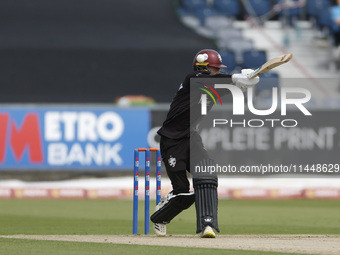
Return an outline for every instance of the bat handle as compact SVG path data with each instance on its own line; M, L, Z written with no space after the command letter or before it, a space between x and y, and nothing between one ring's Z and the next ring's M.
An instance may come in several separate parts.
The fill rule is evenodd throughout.
M256 72L254 72L248 75L248 79L250 80L256 77L257 77Z
M248 79L252 79L258 76L259 67L258 69L257 67L257 69L253 71L253 72L248 75Z

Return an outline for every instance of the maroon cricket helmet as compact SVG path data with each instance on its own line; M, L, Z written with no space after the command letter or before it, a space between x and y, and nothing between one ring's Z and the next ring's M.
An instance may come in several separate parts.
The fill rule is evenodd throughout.
M217 51L210 49L203 49L197 53L193 61L193 67L195 71L204 72L210 73L210 72L207 67L223 68L227 68L228 67L222 64L222 59L220 55Z

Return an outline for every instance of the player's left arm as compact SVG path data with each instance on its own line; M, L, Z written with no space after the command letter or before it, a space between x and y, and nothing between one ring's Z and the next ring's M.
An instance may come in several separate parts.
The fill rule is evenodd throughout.
M260 81L260 78L258 77L252 78L254 79L249 79L250 74L254 72L254 70L250 69L242 69L240 74L233 74L232 76L232 80L234 84L238 87L244 92L246 92L248 88L253 87Z

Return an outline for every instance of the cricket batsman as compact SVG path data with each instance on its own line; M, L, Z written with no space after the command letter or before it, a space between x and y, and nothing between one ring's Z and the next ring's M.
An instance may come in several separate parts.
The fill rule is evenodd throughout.
M167 174L171 182L173 190L160 200L162 201L156 206L155 213L151 216L151 220L154 224L154 231L157 236L166 236L166 225L183 210L188 209L195 201L197 227L196 231L203 238L215 238L215 231L219 232L217 213L218 207L218 197L217 192L218 182L217 175L196 176L190 168L190 162L203 167L214 165L214 160L210 158L203 145L202 139L193 124L199 121L198 119L192 119L190 115L190 111L193 105L199 105L200 101L194 102L190 95L190 78L226 78L227 84L233 84L238 87L244 92L250 87L254 86L259 82L259 78L249 79L248 75L254 71L250 69L243 69L240 74L229 75L221 73L220 69L227 68L222 63L221 55L216 51L211 49L205 49L198 52L194 58L193 65L194 72L187 75L181 84L172 102L166 119L158 132L160 136L160 147L162 158L166 168ZM191 172L193 179L193 184L194 192L190 192L190 184L187 176L187 172ZM228 93L228 89L218 94L222 96ZM190 148L195 148L194 153L190 153ZM213 104L210 102L208 108L209 111Z

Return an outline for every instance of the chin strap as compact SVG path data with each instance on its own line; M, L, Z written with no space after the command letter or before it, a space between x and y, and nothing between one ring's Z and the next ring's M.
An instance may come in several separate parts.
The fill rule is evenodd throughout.
M208 63L203 63L199 64L196 64L194 70L204 74L209 74L211 73L208 67Z

